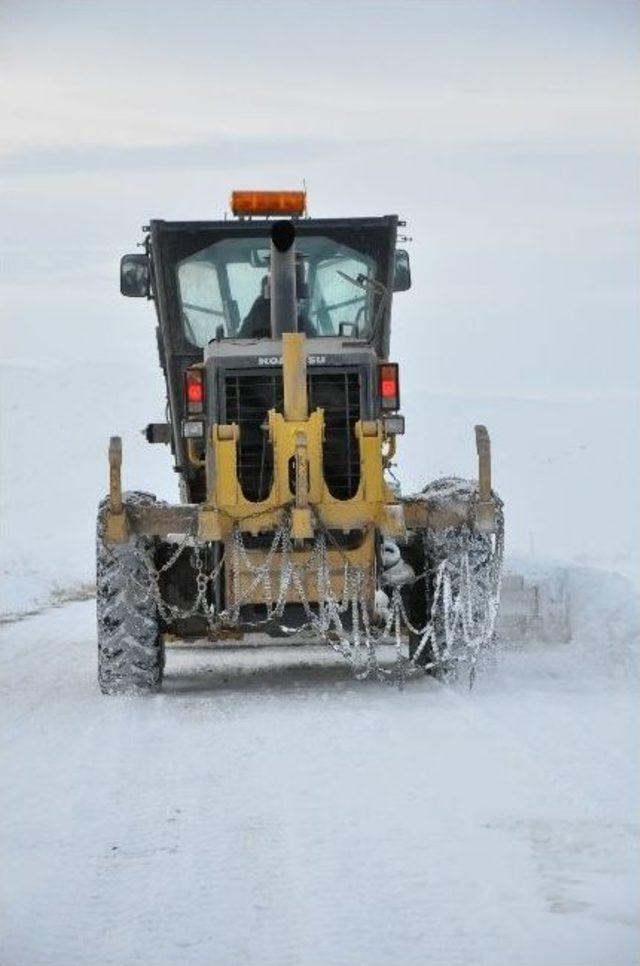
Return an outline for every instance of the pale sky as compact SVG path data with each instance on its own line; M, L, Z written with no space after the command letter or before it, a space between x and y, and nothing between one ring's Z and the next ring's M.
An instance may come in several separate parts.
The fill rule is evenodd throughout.
M628 395L635 384L638 230L637 156L638 4L613 0L468 2L240 3L182 2L38 2L3 0L0 29L0 154L3 272L5 287L4 357L87 358L127 345L143 355L149 352L150 313L118 296L117 257L140 239L139 227L151 217L209 218L221 215L233 187L308 186L310 212L318 216L397 213L407 220L415 289L398 299L393 354L433 392L527 396Z

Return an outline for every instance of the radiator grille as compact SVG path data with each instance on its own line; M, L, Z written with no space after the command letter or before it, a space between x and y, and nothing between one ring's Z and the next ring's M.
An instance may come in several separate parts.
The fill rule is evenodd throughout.
M237 460L239 480L245 497L253 501L260 501L268 496L273 480L273 453L266 430L266 421L268 410L274 408L282 412L283 395L281 374L277 371L261 372L248 375L227 375L225 381L226 422L237 423L239 428L239 440Z
M267 498L273 479L273 452L266 433L266 418L270 408L283 412L283 392L281 370L255 373L230 374L225 377L225 395L226 421L238 423L240 433L238 456L238 473L244 495L248 500L257 501ZM323 408L325 412L324 472L328 488L335 498L346 499L355 496L359 483L359 450L353 427L360 416L360 379L358 371L320 372L311 371L308 376L309 409Z
M358 372L341 372L335 373L309 373L309 409L322 408L325 414L324 473L328 488L332 495L340 500L353 497L358 489L360 478L359 446L354 434L354 426L360 417L360 381Z

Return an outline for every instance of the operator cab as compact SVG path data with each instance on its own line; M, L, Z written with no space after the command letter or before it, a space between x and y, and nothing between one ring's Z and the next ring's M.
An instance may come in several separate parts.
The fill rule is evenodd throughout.
M144 432L149 442L170 442L191 503L203 500L206 427L221 423L239 426L238 474L245 493L263 498L270 485L271 451L264 431L269 410L282 411L282 333L300 331L314 344L307 355L309 405L325 410L325 477L332 493L346 500L357 490L358 444L354 434L356 421L384 418L386 435L401 433L397 379L392 393L382 391L392 385L383 372L398 369L388 362L392 293L410 288L408 253L396 249L398 222L397 215L366 218L314 219L306 217L306 195L302 192L233 192L231 203L234 218L217 221L183 222L151 221L144 244L145 253L124 256L121 263L121 293L130 296L146 296L156 303L158 350L167 385L167 424L150 424Z
M176 222L152 221L146 243L147 255L128 255L122 259L121 288L124 295L154 295L162 326L174 351L197 355L212 341L271 338L270 311L270 239L275 217L289 217L295 227L296 327L310 338L339 336L373 343L382 357L388 354L391 293L410 288L410 272L407 252L396 249L397 217L337 219L308 219L305 192L232 192L231 206L235 219L216 222Z

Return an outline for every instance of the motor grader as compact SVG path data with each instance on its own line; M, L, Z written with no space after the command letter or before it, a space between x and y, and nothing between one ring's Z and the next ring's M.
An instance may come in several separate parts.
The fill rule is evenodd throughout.
M166 422L149 424L144 432L149 443L169 445L180 484L180 505L167 504L144 492L122 492L122 441L112 436L109 448L109 492L98 511L97 599L99 684L105 693L156 690L162 683L166 640L202 638L221 644L253 633L326 644L349 658L357 675L390 673L378 658L379 644L396 647L395 669L439 672L490 647L496 615L501 561L501 503L491 488L490 445L486 428L477 426L478 481L447 478L428 484L420 494L403 495L390 473L398 436L404 434L398 366L389 360L392 300L412 284L408 254L398 247L398 216L316 219L307 216L304 192L233 192L230 219L179 223L154 219L144 230L143 251L121 259L121 293L153 300L157 317L157 346L167 389Z

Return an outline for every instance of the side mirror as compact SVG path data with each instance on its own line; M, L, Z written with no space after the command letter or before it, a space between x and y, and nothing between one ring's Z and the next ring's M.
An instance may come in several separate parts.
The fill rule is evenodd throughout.
M406 250L396 250L395 255L395 264L393 290L394 292L407 291L411 286L411 273L409 255Z
M121 258L120 267L120 290L122 295L129 297L150 297L150 268L148 255L135 253L125 255Z

